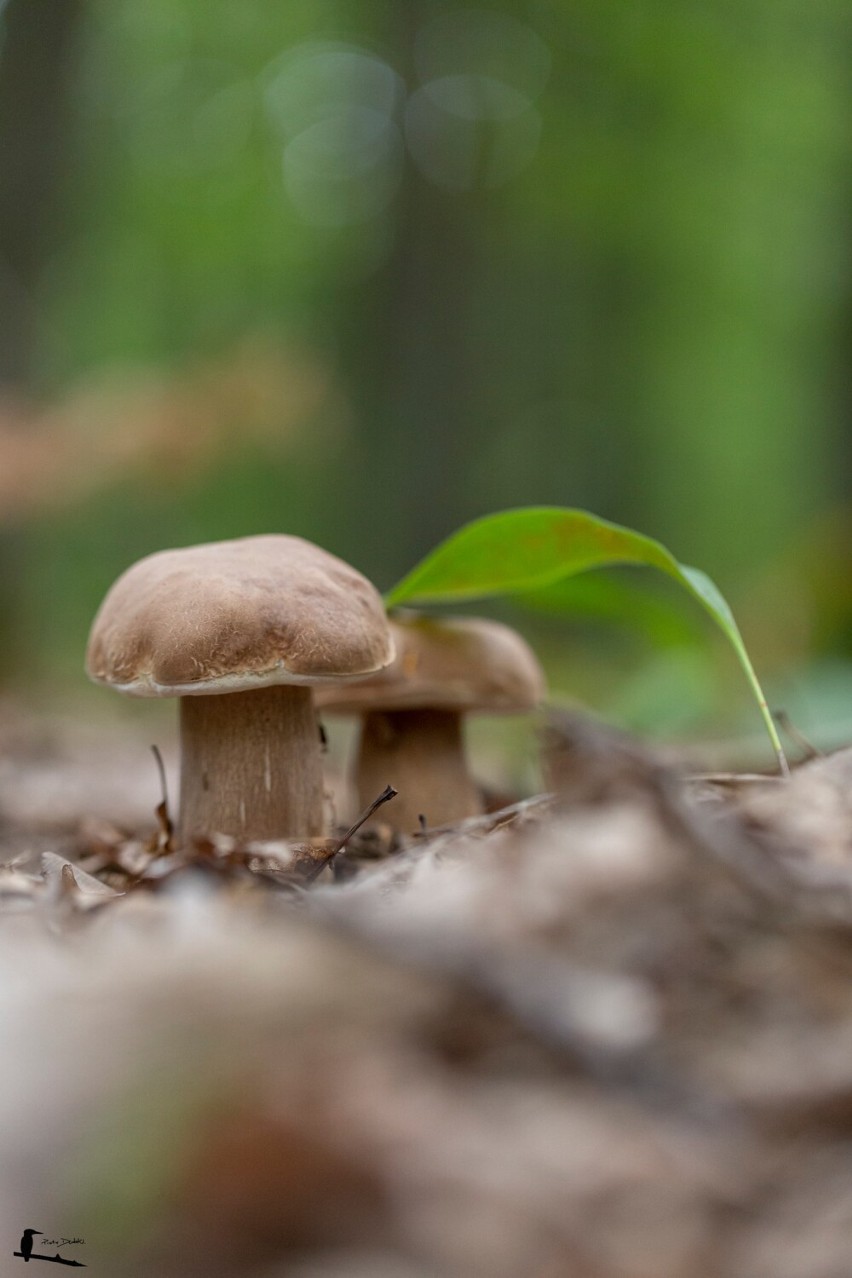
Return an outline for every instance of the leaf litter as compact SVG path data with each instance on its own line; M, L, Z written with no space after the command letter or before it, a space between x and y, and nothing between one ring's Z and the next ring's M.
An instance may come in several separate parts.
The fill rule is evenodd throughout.
M37 857L10 854L0 870L0 949L7 978L0 989L0 1123L4 1147L0 1217L11 1237L37 1211L67 1222L107 1273L197 1275L546 1278L833 1278L848 1271L852 1223L852 751L807 761L787 780L687 777L640 744L584 718L553 713L543 743L548 792L444 830L423 829L401 839L378 820L342 838L246 845L217 835L175 847L164 810L146 834L91 815Z

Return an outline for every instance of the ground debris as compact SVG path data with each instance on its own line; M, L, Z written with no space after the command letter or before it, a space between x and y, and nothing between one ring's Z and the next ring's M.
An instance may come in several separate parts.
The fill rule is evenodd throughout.
M779 854L822 864L852 865L852 749L842 749L829 756L809 760L794 771L789 781L783 785L774 785L768 782L757 783L735 794L735 805L744 823L751 832L774 847Z
M68 856L48 852L40 875L21 857L0 870L0 959L9 978L0 987L0 1126L4 1140L0 1221L11 1237L46 1204L87 1241L85 1261L140 1278L247 1275L251 1278L519 1278L837 1278L852 1255L852 863L846 805L848 757L812 760L785 782L692 780L637 744L589 721L556 715L548 725L549 793L452 827L400 839L375 826L350 838L251 844L217 836L173 848L100 820L79 827Z

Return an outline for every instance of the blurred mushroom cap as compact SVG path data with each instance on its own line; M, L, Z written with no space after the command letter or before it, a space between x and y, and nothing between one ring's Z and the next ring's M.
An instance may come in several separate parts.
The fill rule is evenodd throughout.
M393 659L394 651L380 595L364 576L338 558L297 536L273 534L159 552L140 560L120 576L108 592L92 624L85 665L90 678L136 696L177 696L228 693L277 684L309 684L367 675L380 670Z
M317 706L331 713L350 713L430 708L449 711L506 713L531 710L546 694L545 678L536 657L524 639L508 626L494 621L474 618L438 618L412 615L396 618L390 622L397 657L387 668L368 678L334 688L318 689L316 696Z

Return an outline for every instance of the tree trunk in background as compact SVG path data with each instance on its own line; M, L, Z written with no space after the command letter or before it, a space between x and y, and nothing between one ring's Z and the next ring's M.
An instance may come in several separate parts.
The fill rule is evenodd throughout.
M35 295L40 269L48 251L64 157L64 141L70 115L66 103L72 41L82 13L81 0L10 0L5 9L0 1L0 317L0 389L27 386L32 378L36 328Z
M471 367L465 321L475 250L468 223L470 197L446 195L409 171L394 251L384 269L360 292L349 338L354 377L353 396L359 415L353 474L359 475L350 499L364 511L360 522L364 539L381 536L384 543L365 544L365 552L375 563L392 564L394 574L404 571L464 516L463 482L469 463L474 397L469 384Z
M82 12L81 0L10 0L6 5L0 0L0 413L4 398L30 390L35 378L35 347L38 329L36 296L41 268L49 254L66 149L64 144L70 117L67 100L72 43ZM22 582L26 571L26 546L20 527L9 523L0 510L0 680L4 683L21 658L26 642L18 616ZM17 416L10 427L23 429Z
M363 541L364 571L398 576L467 514L463 490L475 430L467 316L479 260L476 230L483 222L483 197L477 193L444 191L422 177L409 156L397 201L392 250L385 264L347 298L339 329L345 374L358 417L345 499ZM395 10L396 25L387 42L396 52L390 59L409 84L417 84L413 66L414 39L422 21L433 15L432 6L410 3Z

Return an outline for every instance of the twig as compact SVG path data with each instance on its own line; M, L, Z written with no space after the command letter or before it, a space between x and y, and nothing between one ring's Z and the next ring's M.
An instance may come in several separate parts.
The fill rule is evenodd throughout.
M494 811L435 827L428 827L423 820L420 830L412 833L408 846L415 846L421 842L447 835L470 835L487 834L521 820L530 819L538 814L545 815L556 797L554 793L543 793L528 798Z
M158 769L162 796L160 804L156 807L155 811L163 838L162 843L162 850L168 852L173 850L173 842L174 826L169 814L169 808L166 775L162 756L158 746L154 744L150 747Z
M756 784L773 785L786 779L777 774L747 773L719 772L708 772L706 773L690 773L685 778L686 782L732 787Z
M795 726L786 710L781 709L773 712L773 716L781 729L790 739L804 751L807 760L821 757L825 757L824 752L815 747L801 731Z
M361 826L369 819L378 808L391 799L399 793L389 784L385 789L367 808L330 851L327 858L305 876L304 883L312 883L324 869L332 864L335 858Z

